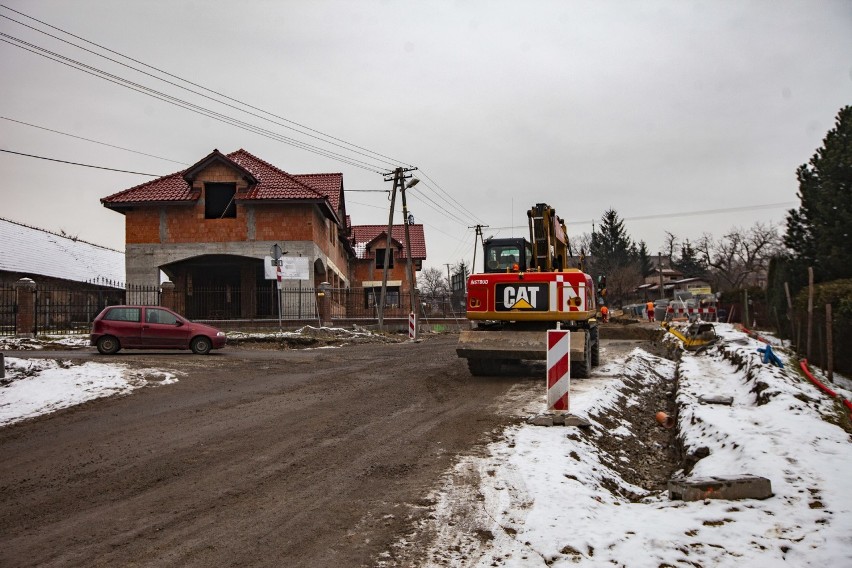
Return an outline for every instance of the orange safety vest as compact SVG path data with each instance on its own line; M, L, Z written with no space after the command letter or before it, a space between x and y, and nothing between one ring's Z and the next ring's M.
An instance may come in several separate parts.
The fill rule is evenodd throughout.
M649 301L646 305L648 311L653 311L654 309L654 303Z

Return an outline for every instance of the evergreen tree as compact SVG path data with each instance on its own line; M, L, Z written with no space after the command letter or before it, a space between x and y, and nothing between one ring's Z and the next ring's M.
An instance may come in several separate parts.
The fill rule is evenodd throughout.
M632 241L627 234L622 221L615 210L609 209L602 216L600 229L592 234L590 246L590 252L594 264L593 268L595 277L606 276L607 284L606 288L607 292L606 303L615 306L620 305L630 292L641 283L642 279L638 265L638 252Z
M646 243L644 241L640 241L637 254L637 261L643 278L649 275L652 270L652 265L650 255L648 251Z
M684 277L701 277L705 276L707 269L705 264L700 257L698 251L694 249L687 238L681 247L681 251L680 256L677 260L672 262L673 267L683 273Z
M615 268L626 266L633 260L630 255L633 244L626 231L623 223L614 209L609 209L602 215L600 229L592 234L590 246L590 253L594 257L597 270L602 273L608 272Z
M821 281L852 277L852 247L849 242L852 235L852 106L846 106L839 111L835 127L829 131L823 141L823 146L819 148L809 162L797 168L801 206L788 212L786 233L783 243L792 250L795 259L815 267L816 278Z

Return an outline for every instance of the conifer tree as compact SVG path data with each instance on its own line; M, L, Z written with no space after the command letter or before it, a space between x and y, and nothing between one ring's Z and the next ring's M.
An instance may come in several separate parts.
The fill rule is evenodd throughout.
M823 141L823 146L817 150L809 162L798 168L800 206L788 212L786 233L783 243L791 250L796 259L815 267L817 279L821 281L852 277L852 200L852 106L846 106L839 111L834 129L829 130Z

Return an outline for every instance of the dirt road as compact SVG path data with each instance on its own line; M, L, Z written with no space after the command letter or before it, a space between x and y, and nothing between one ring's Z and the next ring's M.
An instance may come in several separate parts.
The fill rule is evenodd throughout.
M284 351L228 349L205 357L174 353L156 354L122 353L109 361L182 371L178 384L140 390L129 396L100 400L0 430L0 566L367 566L411 527L411 517L428 513L423 499L458 452L467 451L515 419L496 410L496 404L508 391L540 388L540 379L472 379L454 352L456 336L443 336L416 343L366 345L320 350Z

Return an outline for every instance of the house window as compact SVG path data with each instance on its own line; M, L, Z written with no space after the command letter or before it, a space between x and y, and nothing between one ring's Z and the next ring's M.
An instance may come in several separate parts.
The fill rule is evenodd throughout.
M205 186L205 219L211 219L232 218L236 218L236 206L235 202L236 188L236 183L207 183Z
M375 251L376 263L376 269L384 269L385 253L386 249L378 249ZM390 249L388 268L391 269L394 267L393 249Z
M381 287L369 287L364 288L365 298L365 307L368 309L373 309L379 304L381 296ZM400 306L400 286L389 286L386 288L385 307L388 308L396 308Z

